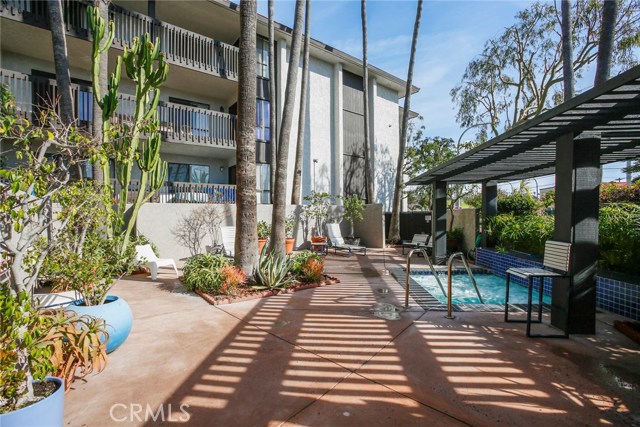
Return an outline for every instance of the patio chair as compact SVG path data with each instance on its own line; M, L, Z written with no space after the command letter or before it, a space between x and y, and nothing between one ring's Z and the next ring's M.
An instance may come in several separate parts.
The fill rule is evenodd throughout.
M236 233L236 226L220 226L222 242L222 254L229 257L234 257Z
M136 254L135 261L146 264L150 268L152 280L156 280L158 272L159 267L172 266L175 272L177 277L179 277L177 267L174 260L169 258L165 259L158 258L155 254L150 244L143 245L136 245Z
M570 263L571 243L561 242L548 240L545 244L543 268L509 268L506 273L505 322L509 322L526 323L526 337L568 338L569 334L569 308L565 313L566 318L564 334L538 335L531 335L531 323L542 323L543 284L546 277L555 278L569 278L569 286L567 292L568 301L570 307L573 283L572 276L569 271L570 267ZM527 314L526 320L517 320L509 319L508 314L510 282L511 276L516 276L528 280L528 291ZM535 321L531 319L532 315L532 301L533 283L535 278L539 278L539 286L538 290L539 296L538 317Z
M347 250L350 256L355 251L362 252L363 255L366 255L366 247L362 246L354 245L350 245L345 243L340 231L339 224L334 223L332 224L327 224L327 231L329 239L331 243L330 247L333 247L336 254L337 254L337 250Z
M412 240L409 242L403 241L402 246L403 256L407 248L412 249L426 248L429 242L430 238L430 234L414 234Z

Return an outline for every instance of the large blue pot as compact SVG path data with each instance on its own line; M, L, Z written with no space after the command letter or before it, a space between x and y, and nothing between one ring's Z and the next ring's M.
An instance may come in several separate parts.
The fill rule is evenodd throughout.
M126 301L116 296L108 295L103 304L94 306L85 306L83 300L77 300L70 304L67 309L74 311L80 315L87 315L98 318L102 318L106 321L109 338L107 344L107 352L110 353L119 347L127 338L132 328L133 316L130 307Z
M46 377L46 380L51 381L56 383L58 388L54 393L42 400L18 410L4 414L0 414L0 426L5 427L63 427L64 397L64 380L54 377Z

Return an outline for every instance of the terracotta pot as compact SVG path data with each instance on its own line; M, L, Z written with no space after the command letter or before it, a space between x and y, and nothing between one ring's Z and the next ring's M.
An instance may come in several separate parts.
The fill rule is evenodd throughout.
M328 239L326 236L312 236L311 240L313 244L314 243L326 243Z
M292 254L295 241L295 239L293 238L286 238L285 240L286 252L288 254Z
M259 254L263 252L262 251L268 239L266 238L258 238L258 252Z

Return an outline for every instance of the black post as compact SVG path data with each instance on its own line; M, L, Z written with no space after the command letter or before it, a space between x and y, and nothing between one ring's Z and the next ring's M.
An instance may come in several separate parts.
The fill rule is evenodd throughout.
M584 133L574 139L573 134L567 134L558 138L556 146L556 183L554 240L570 242L572 246L570 265L574 289L571 301L566 298L568 281L564 279L555 279L553 288L551 324L566 331L565 318L566 311L570 306L569 333L578 334L595 334L596 294L596 274L598 251L598 224L600 169L600 134Z
M447 229L447 212L446 197L447 183L443 181L438 181L433 184L432 196L433 200L432 219L432 256L434 264L444 264L446 261L447 239L446 231Z
M487 244L486 219L497 215L497 182L482 182L482 201L481 210L482 232L482 246L486 248Z

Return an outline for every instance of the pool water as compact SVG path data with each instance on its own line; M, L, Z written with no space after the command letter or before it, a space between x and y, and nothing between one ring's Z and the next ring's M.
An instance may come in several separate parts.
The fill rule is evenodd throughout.
M500 304L504 305L506 292L506 279L490 274L474 274L480 292L485 304ZM452 282L452 300L453 304L480 304L477 294L468 275L464 274L454 274ZM412 274L411 278L437 299L441 304L447 304L447 299L443 294L435 278L431 275L416 275ZM517 304L527 304L527 288L512 282L510 288L510 303ZM443 286L447 290L447 274L438 274ZM534 287L532 303L536 304L539 298L538 293ZM551 299L549 295L543 295L543 303L551 304Z

